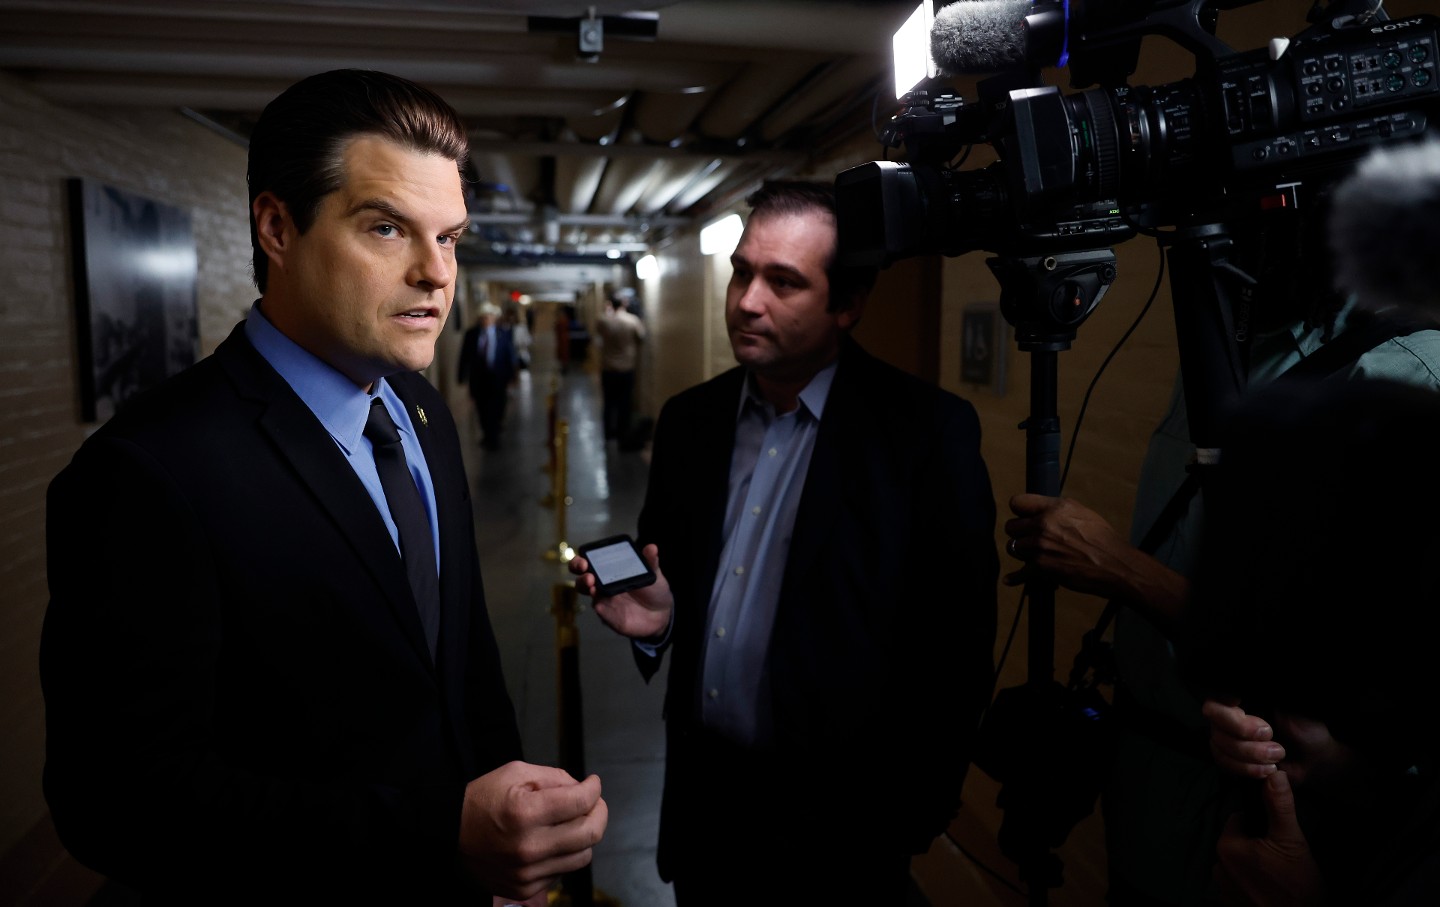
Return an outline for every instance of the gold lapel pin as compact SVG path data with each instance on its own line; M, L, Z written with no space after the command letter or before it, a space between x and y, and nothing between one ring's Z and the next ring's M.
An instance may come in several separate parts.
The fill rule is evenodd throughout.
M416 411L422 425L428 427L428 421L425 412L421 406L417 405L416 407Z

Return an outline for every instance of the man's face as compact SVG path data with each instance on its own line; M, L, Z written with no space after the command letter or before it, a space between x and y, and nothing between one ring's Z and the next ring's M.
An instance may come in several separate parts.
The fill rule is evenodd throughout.
M736 360L763 378L789 382L806 381L836 357L843 334L858 316L858 306L843 312L828 312L829 286L825 268L835 249L836 229L832 218L820 211L751 218L731 259L733 270L726 297L726 323Z
M291 339L365 388L382 376L426 368L433 359L435 344L451 308L456 270L455 247L468 219L456 163L443 156L414 152L377 136L359 136L349 142L343 153L345 179L338 189L322 198L316 218L305 234L298 233L283 204L267 193L256 199L256 215L261 231L277 234L263 306L266 316ZM267 219L266 213L279 210L281 216Z

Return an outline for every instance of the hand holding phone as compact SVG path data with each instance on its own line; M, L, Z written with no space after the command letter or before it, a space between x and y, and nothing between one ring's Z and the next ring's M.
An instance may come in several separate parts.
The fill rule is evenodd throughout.
M654 644L668 633L674 602L660 564L660 554L656 544L647 545L642 552L628 536L621 535L589 543L580 547L569 565L570 572L580 577L576 584L580 591L595 598L594 612L607 627L624 636Z
M638 547L628 535L618 535L581 545L576 553L588 563L588 572L595 577L595 597L609 597L622 592L650 585L656 581L656 575L646 563Z

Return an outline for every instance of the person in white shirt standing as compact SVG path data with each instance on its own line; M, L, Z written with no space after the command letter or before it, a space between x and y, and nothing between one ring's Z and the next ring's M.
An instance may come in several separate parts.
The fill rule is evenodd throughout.
M603 402L603 426L606 440L618 440L623 443L631 426L635 375L640 346L646 336L646 330L640 318L628 310L628 304L633 295L633 290L619 290L609 296L607 309L599 320L596 330L601 342L601 375Z

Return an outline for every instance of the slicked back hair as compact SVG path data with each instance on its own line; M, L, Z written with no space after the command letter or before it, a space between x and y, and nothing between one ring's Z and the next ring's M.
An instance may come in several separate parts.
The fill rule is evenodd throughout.
M267 285L268 261L259 243L253 212L253 201L267 190L285 203L301 234L312 226L323 197L339 188L345 179L343 154L350 140L360 136L378 136L415 152L439 155L454 161L462 174L468 154L468 142L464 125L453 108L436 94L406 79L376 71L347 69L325 72L299 81L269 103L261 115L250 137L247 179L251 206L251 236L255 284L263 295Z
M836 223L836 204L833 184L814 181L787 180L766 182L745 200L751 209L750 219L805 215L818 213L829 217L832 223ZM847 310L870 291L876 279L877 269L872 267L840 266L835 263L836 250L832 249L826 268L829 291L828 311L835 312Z

